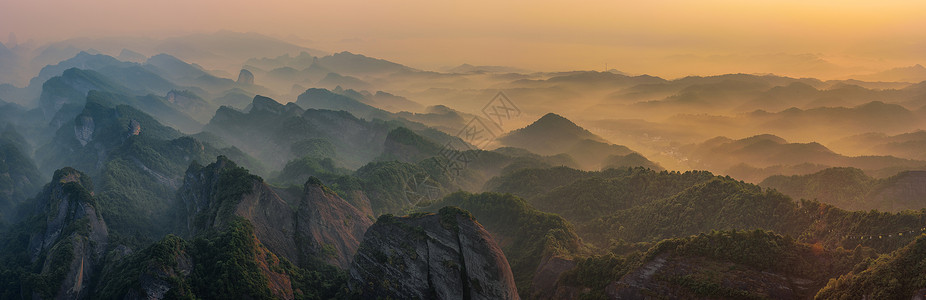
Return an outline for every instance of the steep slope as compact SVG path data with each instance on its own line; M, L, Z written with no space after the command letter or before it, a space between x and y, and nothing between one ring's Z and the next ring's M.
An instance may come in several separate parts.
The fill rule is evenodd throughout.
M310 265L316 259L346 268L366 229L372 223L369 217L316 180L307 182L298 198L285 200L260 179L221 155L216 162L204 167L193 163L189 168L183 184L178 193L180 204L186 208L185 221L189 233L193 235L222 228L238 218L243 218L253 224L256 238L273 252L301 266Z
M97 200L92 195L93 185L87 175L71 168L57 170L52 179L32 201L31 215L25 221L14 226L12 230L18 234L3 237L7 241L2 245L4 260L9 264L3 265L18 275L13 284L6 286L13 291L18 290L20 295L30 295L35 298L76 299L87 299L96 273L100 269L102 257L107 247L109 233L100 213Z
M298 268L287 260L272 253L256 238L253 225L245 220L239 219L233 221L220 231L197 237L191 241L186 241L172 234L147 248L123 257L118 257L102 272L101 279L94 290L93 297L104 299L167 299L190 298L219 299L244 298L251 299L316 299L351 298L346 289L346 274L334 267L320 266L309 269Z
M557 264L569 265L571 261L567 258L579 251L581 243L571 226L562 218L554 214L544 213L533 208L523 200L509 194L502 195L494 193L473 194L458 192L449 195L421 210L437 213L445 206L454 206L469 211L492 236L504 252L510 266L520 295L524 298L550 293L549 288L563 271Z
M100 210L116 234L130 234L136 238L137 246L155 241L172 230L171 226L164 226L177 208L172 205L173 195L182 183L184 171L192 160L204 161L219 155L227 155L244 162L253 162L248 156L233 148L219 149L196 139L182 136L177 130L163 125L152 117L127 105L113 105L106 94L91 92L81 114L60 128L52 141L38 149L36 156L42 169L70 166L84 170L95 179Z
M0 132L0 224L14 222L19 218L15 213L16 207L32 195L36 194L41 187L41 182L45 180L28 154L31 150L25 139L11 126Z
M876 299L904 299L908 298L917 299L923 297L926 286L926 267L923 263L926 259L926 236L921 235L908 245L891 253L863 263L847 274L841 276L837 279L832 280L816 295L816 299L857 299L861 298Z
M458 297L480 299L519 299L507 260L488 232L465 211L451 206L440 210L438 214L422 214L405 217L383 216L368 230L350 268L350 285L352 290L358 291L363 299L388 298L404 299L411 298L425 299Z

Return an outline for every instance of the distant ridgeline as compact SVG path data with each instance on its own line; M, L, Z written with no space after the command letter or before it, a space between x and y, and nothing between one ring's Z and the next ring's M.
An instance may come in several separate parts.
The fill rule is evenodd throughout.
M388 81L391 90L413 90L419 80L437 80L442 86L411 94L459 104L486 92L447 93L455 80L504 80L542 104L593 91L614 100L654 101L601 104L659 114L689 107L693 113L750 109L725 121L800 133L808 119L824 116L856 131L858 117L892 133L918 123L926 108L920 101L925 85L866 84L890 89L868 89L812 80L739 74L667 80L612 72L493 74L509 68L463 66L448 74L421 71L387 61L345 52L328 55L252 35L218 34L198 37L239 46L245 38L257 49L269 45L304 51L294 56L248 59L234 81L165 53L149 57L126 49L120 58L84 52L45 68L24 88L0 85L0 95L13 95L21 105L0 101L0 299L907 299L926 290L926 175L914 170L924 163L916 150L922 134L860 135L833 143L849 149L868 142L899 156L841 156L818 143L792 143L768 133L739 140L716 138L688 145L671 143L691 164L726 171L723 177L707 171L670 171L628 147L614 144L558 114L548 113L526 127L498 136L496 150L477 149L453 134L475 116L442 105L426 107L397 94L372 89ZM844 96L855 108L783 108L831 103L852 90L883 96L891 103ZM666 123L691 127L715 115L672 115ZM924 107L915 112L893 102ZM818 172L799 176L764 175Z

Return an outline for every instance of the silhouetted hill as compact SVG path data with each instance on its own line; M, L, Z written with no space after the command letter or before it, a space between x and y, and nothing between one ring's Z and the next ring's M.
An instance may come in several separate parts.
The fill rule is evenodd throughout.
M867 133L848 137L835 141L831 143L834 148L843 149L859 155L890 155L904 158L920 160L926 160L926 154L922 150L926 145L926 131L919 130L914 132L905 133L891 136L881 133Z
M337 53L319 58L318 62L323 66L341 74L354 75L381 75L398 72L412 71L413 69L403 65L381 59L373 58L359 54L355 54L346 51Z
M864 75L853 75L851 78L863 80L878 81L910 82L915 83L926 81L926 67L919 64L911 66L894 68L876 73Z
M681 148L690 158L689 164L693 167L728 174L737 178L753 182L757 182L771 175L801 175L816 172L831 167L855 167L881 175L885 172L919 169L926 166L926 162L886 156L869 156L849 157L834 152L819 143L790 143L777 136L765 134L737 140L721 137L714 138L699 144L686 146Z
M552 113L548 113L533 123L523 128L512 131L498 138L499 143L505 146L522 148L538 154L545 155L568 154L578 162L582 168L596 170L601 168L606 159L613 159L613 156L625 156L634 152L623 146L610 144L602 138L577 125L571 121L559 115ZM648 166L656 165L644 159L638 161Z
M763 181L758 185L778 190L797 199L812 199L850 210L875 210L894 212L910 209L920 209L926 206L926 171L905 171L889 178L875 179L868 176L861 170L853 168L831 168L812 174L800 176L771 176Z
M298 97L296 103L301 107L317 109L322 109L338 111L345 111L362 118L372 119L373 118L387 118L390 114L385 111L363 103L353 98L347 96L332 92L326 89L310 88Z

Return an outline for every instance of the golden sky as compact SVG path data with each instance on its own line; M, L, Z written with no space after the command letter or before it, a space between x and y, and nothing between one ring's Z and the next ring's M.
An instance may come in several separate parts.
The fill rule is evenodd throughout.
M813 0L777 0L621 1L499 0L439 1L399 0L395 1L201 0L0 0L0 33L15 32L20 40L46 41L81 36L141 35L160 36L223 30L260 33L293 40L309 47L330 51L347 50L396 61L415 67L430 69L461 64L508 65L534 70L604 69L604 64L626 72L676 76L730 72L771 72L834 77L926 62L926 1L912 0L831 1Z

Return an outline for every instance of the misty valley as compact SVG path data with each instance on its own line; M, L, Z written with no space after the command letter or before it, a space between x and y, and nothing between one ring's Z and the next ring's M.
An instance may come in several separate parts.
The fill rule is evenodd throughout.
M0 44L0 299L907 299L926 296L926 68L917 65L841 79L738 73L670 78L605 69L554 72L465 64L432 71L352 52L325 52L261 34L222 31L165 38L79 38L46 43Z

